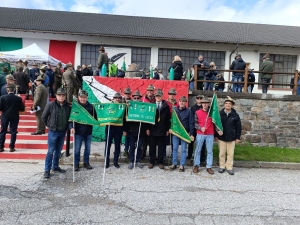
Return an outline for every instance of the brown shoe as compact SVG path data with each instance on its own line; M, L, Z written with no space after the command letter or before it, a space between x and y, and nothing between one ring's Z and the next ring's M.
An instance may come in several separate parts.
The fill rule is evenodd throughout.
M4 149L2 148L1 147L0 152L4 152Z
M164 165L163 164L159 164L159 168L162 169L164 169Z
M14 152L16 150L14 148L10 148L10 152Z
M152 163L148 164L148 168L151 169L154 167L154 164L150 164Z
M212 169L211 168L207 168L207 172L211 175L215 174L214 173Z
M199 169L199 166L195 165L197 166L194 166L193 173L198 173Z

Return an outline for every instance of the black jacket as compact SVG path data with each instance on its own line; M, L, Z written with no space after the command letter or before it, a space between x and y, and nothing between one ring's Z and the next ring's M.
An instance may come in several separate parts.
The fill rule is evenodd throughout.
M12 93L0 97L0 111L2 111L2 118L11 119L18 119L19 121L19 111L24 111L25 109L25 107L23 103L21 98Z
M169 131L170 127L170 109L168 105L165 100L163 100L161 106L160 110L159 112L157 108L156 111L155 125L150 125L149 127L151 137L152 136L166 136L166 132ZM160 121L157 120L160 118Z
M49 82L48 86L50 86L54 84L54 75L55 77L53 70L51 69L47 69L46 72L46 74L49 78Z
M92 75L91 71L87 68L83 69L81 71L82 76L92 76Z
M172 66L170 66L168 71L170 72L170 69L173 68L174 70L174 80L181 80L183 75L183 66L181 61L175 61L175 62L170 65Z
M29 70L29 77L32 83L33 82L34 82L35 79L39 76L40 72L38 68L34 69L36 68L33 68Z
M210 67L208 62L203 60L202 61L196 60L193 64L193 66L196 65L198 66L198 69L201 68L201 64L204 64L204 68L201 69L209 69ZM204 78L207 71L205 70L200 70L202 71L198 71L197 77L198 79L200 78ZM195 73L194 77L196 75Z
M238 59L233 61L230 67L230 70L245 70L246 66L246 63L242 60L244 59L240 58ZM233 72L233 75L236 76L242 76L245 74L242 72Z
M82 124L78 123L75 122L75 133L77 135L85 136L86 135L90 135L92 134L93 126L91 125ZM79 103L82 107L86 109L89 113L91 115L97 120L98 120L97 114L95 109L93 105L88 102L84 105ZM73 122L69 122L69 129L70 129L74 128L73 126Z
M226 142L235 141L236 139L240 140L241 136L241 121L239 116L235 109L231 109L231 112L227 115L224 110L223 108L220 112L221 119L223 128L223 134L222 136L218 136L219 140L226 141Z
M23 72L15 72L17 73L13 73L15 74L13 75L16 80L16 84L19 85L19 91L27 91L28 89L29 77Z
M64 101L63 105L61 106L60 105L57 101L57 100L54 101L47 104L44 111L42 115L42 119L43 123L47 126L49 130L54 131L56 131L56 126L58 114L58 107L62 107L66 110L66 114L68 119L69 119L71 108L67 101Z
M124 124L124 130L127 134L127 135L131 136L135 136L137 137L139 132L139 128L140 122L126 121ZM146 130L148 129L149 125L145 123L141 123L140 134L140 136L146 136Z

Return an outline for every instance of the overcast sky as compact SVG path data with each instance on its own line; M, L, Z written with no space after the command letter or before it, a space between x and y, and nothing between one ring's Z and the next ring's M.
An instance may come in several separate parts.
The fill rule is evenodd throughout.
M127 15L156 17L173 18L220 21L238 22L272 24L285 25L300 26L300 0L241 0L183 0L164 0L154 0L150 1L142 0L47 0L49 1L41 0L1 0L1 6L6 7L57 10L83 12L98 13Z

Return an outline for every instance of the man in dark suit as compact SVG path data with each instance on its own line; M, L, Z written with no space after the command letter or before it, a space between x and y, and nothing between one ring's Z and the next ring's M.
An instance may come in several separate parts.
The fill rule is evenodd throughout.
M16 73L14 73L14 76L16 80L16 84L19 85L18 93L21 94L26 94L26 93L28 90L29 76L23 72L23 67L20 67L18 68Z
M4 146L7 130L9 124L10 127L11 139L9 147L10 147L10 152L14 152L15 150L15 146L17 130L18 125L19 121L19 111L24 111L25 107L23 103L21 98L15 95L14 93L16 86L13 84L8 84L6 88L8 94L0 97L0 111L2 111L1 125L2 123L0 134L0 152L4 152Z

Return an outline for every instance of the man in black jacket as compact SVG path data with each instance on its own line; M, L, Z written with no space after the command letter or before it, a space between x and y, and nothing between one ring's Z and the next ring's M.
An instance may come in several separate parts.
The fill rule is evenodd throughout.
M64 142L65 135L68 128L68 121L70 114L71 108L66 99L66 93L64 89L58 88L56 95L56 100L47 104L45 109L42 115L42 119L43 123L47 126L49 131L48 136L48 150L45 161L45 167L44 178L50 178L50 173L51 167L54 172L66 173L65 171L59 167L59 160Z
M246 66L246 64L241 57L241 55L239 54L237 54L234 61L232 63L230 67L230 70L245 70ZM243 77L244 73L242 72L233 72L233 82L242 82ZM242 92L242 84L233 84L233 92Z
M203 70L193 72L195 77L197 72L197 81L201 81L202 82L197 82L197 90L203 90L203 81L205 77L205 73L207 72L205 69L209 69L210 67L208 62L204 60L203 56L201 55L199 55L197 60L193 63L193 66L197 65L199 70L199 68L203 69Z
M92 135L93 126L91 125L82 124L74 122L75 126L73 126L73 122L69 122L69 128L71 132L71 134L75 134L75 155L74 153L75 161L75 171L79 170L80 155L80 151L82 144L83 140L85 145L84 154L84 162L83 167L87 169L92 169L89 162L90 151L91 147ZM97 114L94 108L94 106L87 101L88 95L87 91L81 90L78 94L78 101L81 106L92 115L97 121L98 119Z
M8 84L6 88L8 94L0 97L0 111L2 111L1 123L0 142L0 152L4 152L4 146L8 125L10 126L11 137L10 146L9 144L10 149L10 153L15 151L15 146L17 130L18 125L19 121L19 111L24 111L25 109L24 105L21 98L15 95L14 93L16 86L13 84Z
M196 98L196 104L191 107L191 110L192 112L194 118L195 116L196 111L202 108L201 101L204 96L202 95L197 95ZM189 144L188 149L188 154L187 159L192 159L192 157L194 150L194 140ZM201 153L201 157L199 156L201 160L201 162L205 162L206 160L206 150L205 145L206 147L205 140L202 146ZM196 129L194 128L192 133L195 138L197 134L196 132Z
M158 161L159 167L160 169L164 169L163 161L163 157L164 139L169 135L170 123L170 109L168 105L165 100L162 100L163 94L163 93L161 89L157 89L155 96L157 109L156 112L155 125L150 125L149 129L147 131L147 135L150 136L149 144L150 146L149 154L150 156L150 162L148 166L149 169L153 169L155 160L156 154L156 146L158 146Z
M130 144L129 159L130 162L128 166L129 169L133 169L135 160L135 150L137 151L136 158L137 166L142 169L144 167L143 166L140 162L141 158L142 150L143 137L146 136L146 130L148 126L146 123L129 121L125 123L125 127L124 129L126 133L126 139L128 136L129 146ZM141 101L142 96L138 90L132 94L133 101Z
M231 175L234 175L233 166L233 161L235 144L237 144L240 142L241 132L241 121L238 113L233 109L233 105L235 104L234 100L228 96L224 103L224 108L220 112L221 119L223 128L223 135L218 137L219 155L219 159L220 167L218 171L219 173L223 173L226 167L228 173ZM227 154L227 159L225 164L226 152Z
M16 73L14 73L14 76L16 80L16 84L19 86L18 91L19 94L26 94L27 90L28 92L28 87L29 79L28 75L23 72L23 67L19 67Z
M81 84L82 82L82 77L85 76L90 76L94 75L92 74L90 69L88 68L87 68L86 64L82 64L81 75L82 76L81 79Z

